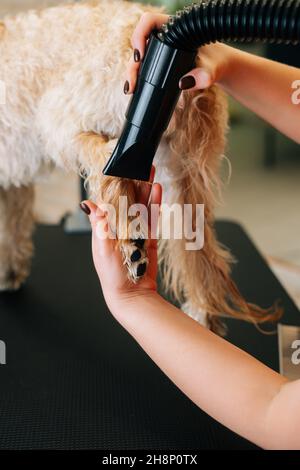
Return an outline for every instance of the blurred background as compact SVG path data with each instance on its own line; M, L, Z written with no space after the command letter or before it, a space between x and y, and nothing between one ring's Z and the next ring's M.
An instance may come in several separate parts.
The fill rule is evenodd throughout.
M300 153L299 146L285 138L254 115L230 99L231 126L228 146L226 154L232 165L232 174L229 184L225 187L223 205L217 209L217 217L238 221L242 224L296 303L300 306ZM44 223L58 223L66 211L74 211L77 207L80 196L78 178L74 175L67 175L56 170L49 179L37 186L36 216L38 220ZM249 45L243 48L251 52L300 67L300 58L299 49L274 46ZM0 0L0 17L33 8L68 3L58 0ZM168 11L172 12L189 2L184 2L169 0L154 0L148 3L166 6ZM225 165L223 170L225 178L229 168ZM275 113L281 111L274 108Z

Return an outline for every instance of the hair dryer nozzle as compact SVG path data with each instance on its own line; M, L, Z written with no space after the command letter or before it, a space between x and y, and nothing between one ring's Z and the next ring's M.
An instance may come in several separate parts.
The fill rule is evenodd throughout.
M102 174L113 176L148 181L150 177L151 168L156 149L152 142L145 138L143 138L141 130L133 124L127 123L124 128L121 136L114 150L112 155L104 169Z
M103 174L112 176L149 181L151 168L155 154L163 133L167 128L180 94L179 79L189 70L193 67L197 51L189 52L173 48L158 39L155 32L151 35L146 54L140 69L136 88L126 112L126 119L121 136L111 157L103 170Z

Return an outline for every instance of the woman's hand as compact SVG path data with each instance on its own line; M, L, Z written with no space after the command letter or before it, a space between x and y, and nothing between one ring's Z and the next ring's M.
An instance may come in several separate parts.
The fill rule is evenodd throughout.
M106 234L110 235L108 215L91 201L82 201L81 208L88 214L92 228L92 249L94 265L98 274L106 302L113 315L117 317L120 312L138 296L148 296L156 292L157 288L156 280L157 272L157 239L149 239L147 247L147 253L149 261L148 267L146 275L134 284L128 278L128 274L126 266L124 266L121 253L117 246L118 242L113 237L105 236ZM158 183L151 184L154 177L154 171L152 171L151 181L142 185L138 198L137 203L148 205L149 213L149 220L151 213L150 208L152 204L161 205L162 189ZM149 233L155 233L158 221L158 215L156 220L150 220Z
M221 83L226 74L230 69L230 58L235 54L235 49L220 43L204 46L200 50L199 56L200 58L200 66L192 70L180 79L179 86L182 89L204 89L209 87L215 82ZM144 56L146 44L152 30L160 27L168 21L169 16L164 14L145 13L141 17L136 27L132 36L131 41L134 53L128 67L124 89L124 93L132 93L135 87L140 63Z
M294 105L291 98L293 91L292 84L299 79L299 69L262 58L220 43L200 47L198 56L199 60L198 67L187 73L179 82L179 88L184 90L205 89L217 82L225 92L290 138L300 143L299 119L300 107ZM153 29L158 28L164 23L168 21L168 15L149 13L142 15L136 27L131 40L134 51L133 57L128 67L124 89L124 93L133 93L136 84L137 74L141 60L144 56L146 43ZM274 113L274 109L280 109L280 113Z

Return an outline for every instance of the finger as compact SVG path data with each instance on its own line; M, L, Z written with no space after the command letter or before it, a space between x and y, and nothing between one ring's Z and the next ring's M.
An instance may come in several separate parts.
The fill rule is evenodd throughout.
M147 12L142 15L135 29L131 39L132 47L138 50L140 54L141 59L144 57L145 51L146 42L150 35L153 29L160 28L162 24L168 21L168 15L162 14L154 14Z
M206 69L202 68L195 68L182 77L179 82L179 87L183 90L188 90L205 89L209 87L213 84L214 80L213 79L212 72Z
M153 29L160 28L162 24L168 21L168 15L162 14L154 14L147 12L142 15L137 25L131 38L131 42L133 49L138 51L140 60L137 63L132 56L126 75L126 79L129 83L129 87L128 94L133 93L136 86L138 71L142 60L145 54L145 51L148 39Z
M156 169L154 165L152 165L150 175L149 182L152 184L154 180L155 176Z
M90 220L92 226L92 230L95 226L95 224L97 216L98 206L91 201L89 200L85 200L80 203L80 207L88 216ZM105 215L103 214L102 214L100 215Z
M159 208L160 208L162 200L162 188L161 184L157 183L154 183L152 187L151 195L148 206L151 210L151 206L154 205L159 206Z
M150 182L141 182L138 192L137 199L138 197L138 202L141 204L148 205L148 202L151 194L152 186L155 176L155 168L153 164L152 166L149 181Z
M162 199L162 188L160 184L154 183L152 188L151 197L149 205L150 213L150 237L147 249L149 261L148 274L152 280L156 281L157 271L158 256L157 251L157 228L159 219L160 211L160 207Z
M98 252L102 255L108 255L112 253L114 249L115 243L114 235L111 230L108 221L109 223L106 213L98 206L89 200L86 200L81 203L81 208L86 207L89 209L89 213L85 210L89 218L91 225L92 229L93 245L94 243L97 247Z
M133 58L131 58L125 75L125 81L127 80L129 84L129 88L127 93L125 94L132 94L134 90L136 85L139 67L140 67L140 63L135 62Z
M157 251L158 249L158 245L157 240L151 240L151 246L150 243L147 249L147 253L149 261L149 262L147 270L147 275L152 279L155 281L157 276L158 266L158 255Z
M158 183L154 183L152 187L151 196L149 203L148 208L150 223L150 237L149 248L153 242L156 241L157 233L158 221L159 223L160 210L162 199L162 186Z
M150 236L148 246L147 248L149 261L148 274L152 280L156 281L157 271L158 256L157 251L157 230L159 219L160 213L160 209L162 198L162 188L160 184L154 182L152 189L150 202L149 206L150 212Z

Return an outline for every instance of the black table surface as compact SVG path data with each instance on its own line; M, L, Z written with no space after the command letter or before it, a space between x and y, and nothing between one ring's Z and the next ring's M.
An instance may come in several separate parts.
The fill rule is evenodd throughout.
M36 232L36 249L31 276L25 286L17 293L0 293L0 339L6 342L8 364L0 366L0 449L183 449L250 449L256 447L223 427L199 409L172 384L129 335L114 319L106 308L92 263L89 235L66 235L60 226L39 226ZM219 221L216 225L219 239L232 250L238 261L233 267L233 275L241 290L248 300L267 306L280 297L286 310L281 323L300 324L299 312L242 228L234 222ZM261 333L252 325L242 321L228 320L228 339L278 371L277 335L268 336Z

